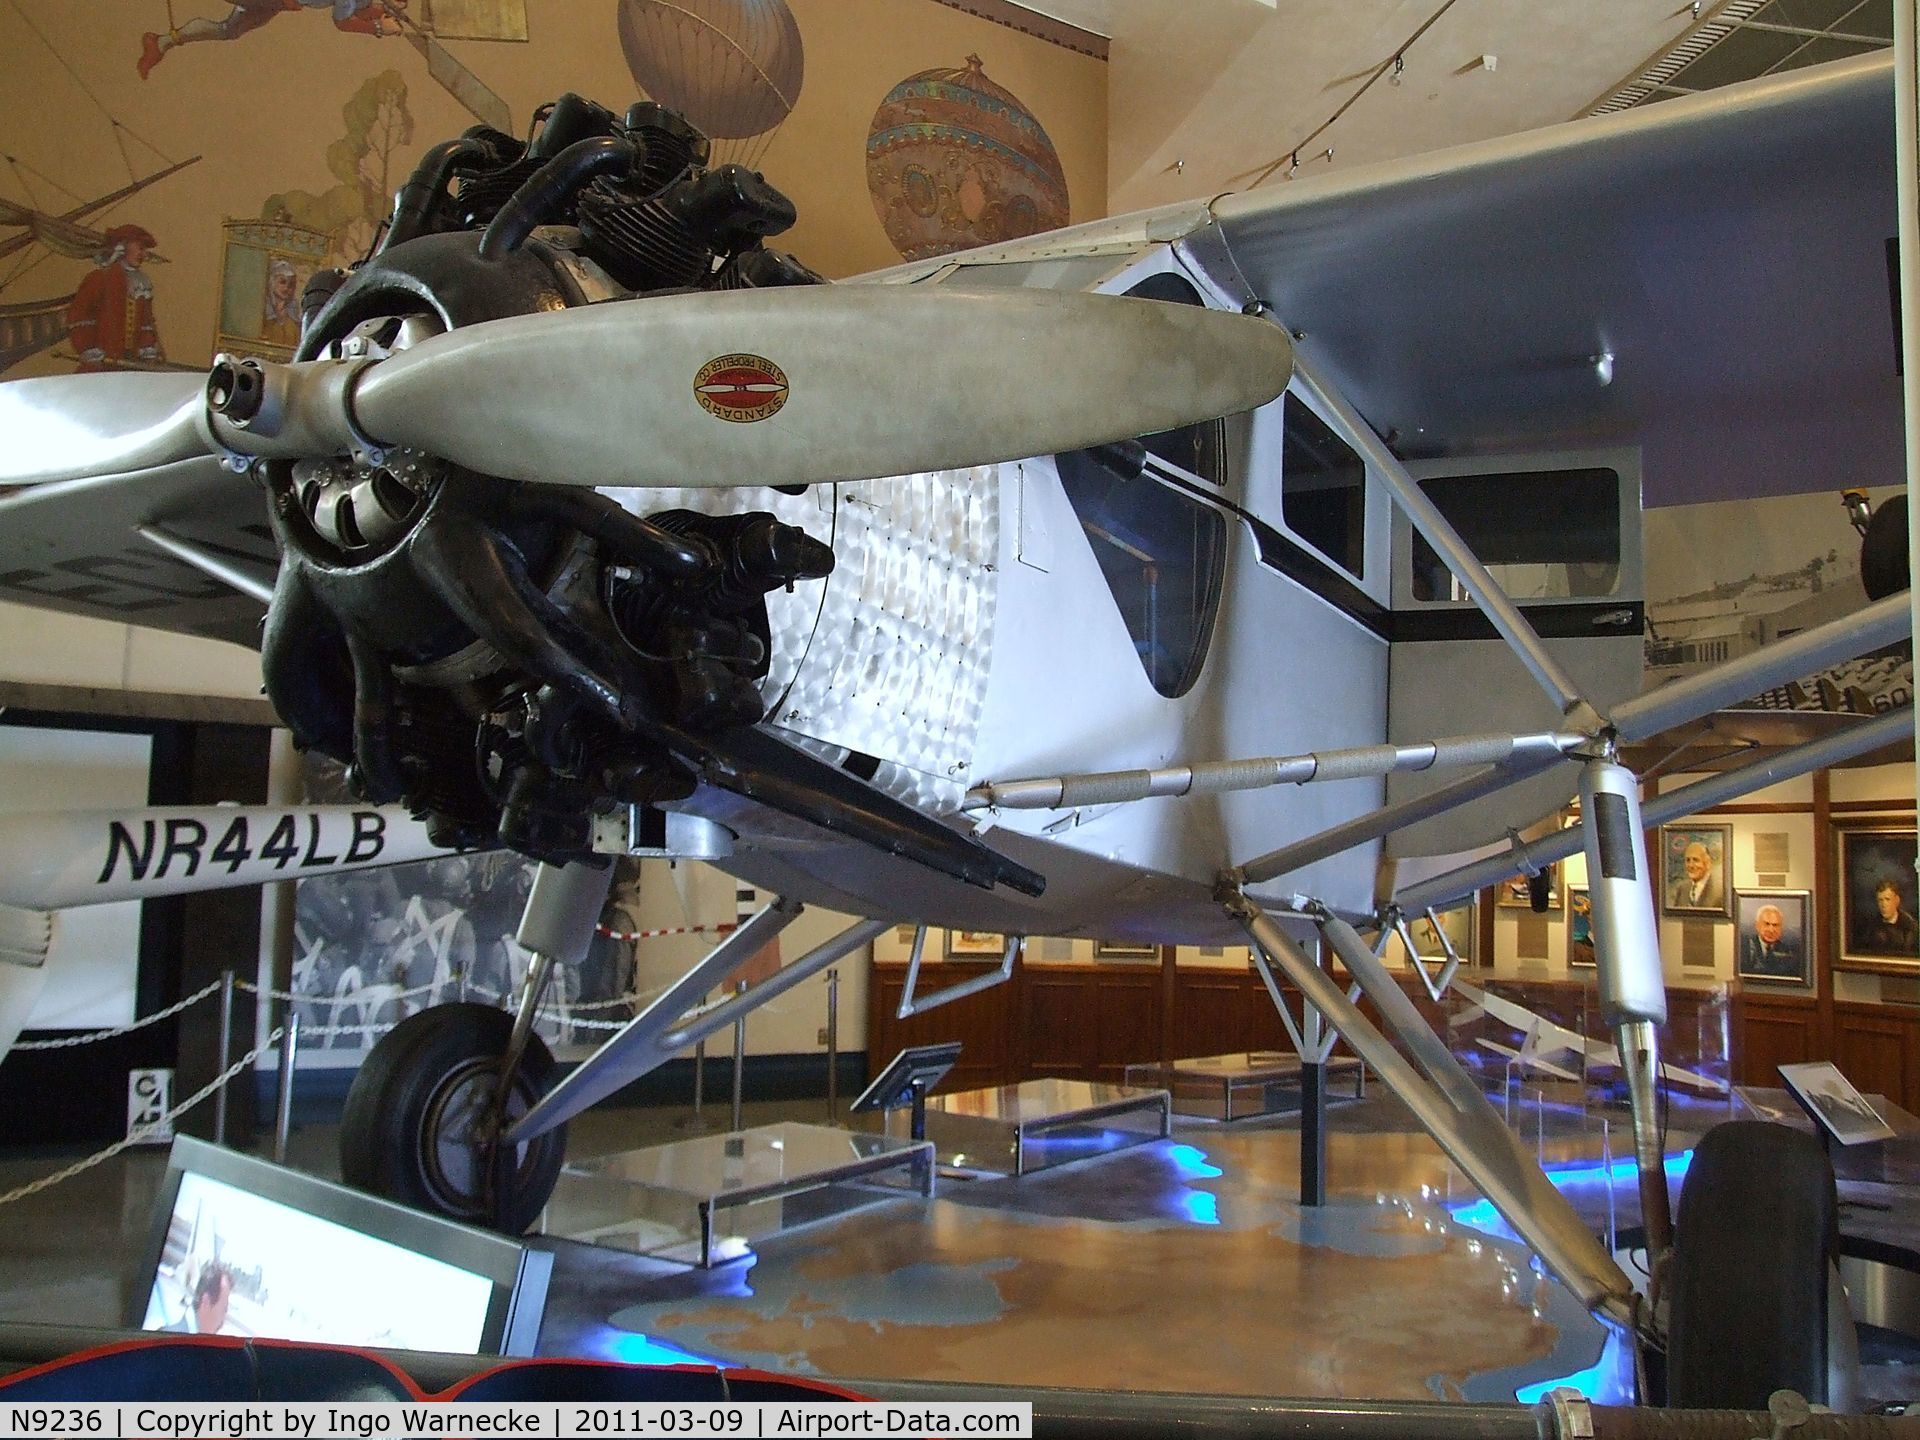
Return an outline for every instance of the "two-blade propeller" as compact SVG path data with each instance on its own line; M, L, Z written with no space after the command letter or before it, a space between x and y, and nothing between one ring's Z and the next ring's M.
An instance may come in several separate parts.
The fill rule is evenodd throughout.
M550 484L650 487L815 484L982 464L1087 447L1253 408L1279 395L1292 369L1288 335L1270 321L1163 302L1078 293L873 286L800 287L645 298L495 320L427 339L385 360L264 366L265 405L219 397L211 417L197 382L174 376L65 377L0 387L0 485L123 473L213 452L299 456L342 453L358 445L415 447L485 473Z

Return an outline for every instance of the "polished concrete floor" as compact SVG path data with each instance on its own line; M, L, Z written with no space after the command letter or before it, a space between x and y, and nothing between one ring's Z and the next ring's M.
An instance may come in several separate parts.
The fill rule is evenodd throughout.
M1530 1264L1525 1248L1474 1229L1474 1195L1396 1101L1378 1091L1331 1112L1329 1204L1309 1209L1298 1204L1299 1134L1291 1118L1176 1123L1172 1138L1087 1157L1021 1179L943 1175L936 1199L897 1198L757 1241L749 1256L707 1271L558 1238L581 1221L558 1202L547 1217L555 1275L539 1353L654 1362L679 1357L837 1378L918 1379L1229 1394L1500 1400L1585 1371L1590 1385L1625 1382L1597 1324ZM132 1151L0 1209L0 1319L108 1327L124 1322L165 1152ZM1515 1107L1513 1126L1554 1170L1589 1172L1567 1190L1598 1230L1637 1223L1631 1185L1595 1182L1596 1161L1625 1154L1619 1121L1534 1094ZM575 1124L570 1153L583 1158L662 1144L691 1134L684 1108L596 1111ZM1870 1389L1881 1400L1920 1394L1920 1370L1905 1351L1879 1358ZM296 1131L289 1162L318 1175L338 1174L331 1126ZM824 1101L748 1104L744 1123L827 1122ZM42 1154L0 1157L0 1193L47 1174L74 1157ZM1722 1116L1715 1107L1675 1108L1670 1151Z
M1526 1252L1453 1222L1446 1206L1473 1198L1389 1096L1333 1110L1329 1205L1311 1210L1298 1205L1298 1133L1289 1119L1177 1123L1173 1139L1077 1160L1026 1178L943 1178L937 1199L897 1198L757 1242L753 1256L705 1271L553 1238L557 1266L540 1352L627 1359L659 1358L658 1344L726 1363L822 1375L1364 1398L1511 1398L1518 1387L1582 1371L1599 1360L1602 1332L1561 1289L1529 1270ZM122 1322L164 1157L153 1150L129 1153L0 1210L0 1319L93 1325ZM570 1153L587 1157L684 1137L684 1109L597 1111L575 1126ZM296 1132L290 1162L318 1174L338 1173L328 1126ZM826 1121L823 1101L748 1105L745 1122ZM0 1159L0 1192L59 1167L60 1156ZM571 1218L556 1205L548 1227L564 1235ZM1583 1144L1547 1136L1549 1151Z

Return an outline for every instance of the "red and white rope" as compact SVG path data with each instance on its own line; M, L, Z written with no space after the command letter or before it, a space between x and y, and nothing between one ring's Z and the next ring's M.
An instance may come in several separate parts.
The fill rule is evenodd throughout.
M728 921L709 925L686 926L632 931L616 931L605 925L596 925L596 933L601 937L624 942L633 942L645 939L677 935L730 932L738 927L738 921Z

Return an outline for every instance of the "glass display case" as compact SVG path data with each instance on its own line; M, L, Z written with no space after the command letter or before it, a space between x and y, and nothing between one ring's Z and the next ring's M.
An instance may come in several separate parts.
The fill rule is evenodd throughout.
M1301 1107L1301 1060L1289 1051L1262 1051L1130 1064L1124 1071L1127 1086L1167 1089L1174 1112L1182 1116L1229 1121L1261 1115L1293 1113ZM1365 1070L1359 1059L1349 1056L1335 1056L1326 1063L1326 1078L1330 1092L1338 1090L1339 1098L1365 1098Z
M1045 1077L1009 1086L973 1090L933 1097L927 1102L926 1133L943 1165L1016 1175L1166 1137L1171 1133L1171 1098L1167 1090Z
M709 1267L747 1254L752 1240L905 1193L934 1194L933 1146L925 1141L786 1122L731 1134L716 1134L568 1163L555 1192L555 1206L573 1218L565 1238Z

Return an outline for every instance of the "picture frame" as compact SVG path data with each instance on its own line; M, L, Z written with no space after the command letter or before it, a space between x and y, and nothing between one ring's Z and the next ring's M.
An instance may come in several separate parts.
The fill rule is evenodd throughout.
M1733 914L1730 869L1732 830L1731 824L1666 825L1660 828L1661 872L1661 914L1674 917L1732 919Z
M1094 945L1094 959L1099 960L1124 961L1130 962L1157 961L1160 957L1160 947L1156 945L1121 941L1095 940Z
M989 958L997 960L1003 956L1006 946L1006 936L999 932L986 932L950 929L945 931L944 956L948 958Z
M1514 876L1500 882L1494 887L1496 909L1532 910L1528 877ZM1551 914L1563 909L1564 896L1559 865L1555 864L1544 867L1543 871L1549 882L1549 905L1544 913Z
M1919 834L1913 822L1897 823L1876 819L1832 822L1835 835L1838 940L1834 964L1838 969L1920 976L1920 878L1913 868Z
M1740 889L1734 893L1736 977L1771 984L1810 986L1813 981L1813 925L1812 898L1810 890Z
M1593 927L1593 915L1590 888L1584 887L1569 887L1568 902L1567 962L1570 968L1597 969L1597 955Z

